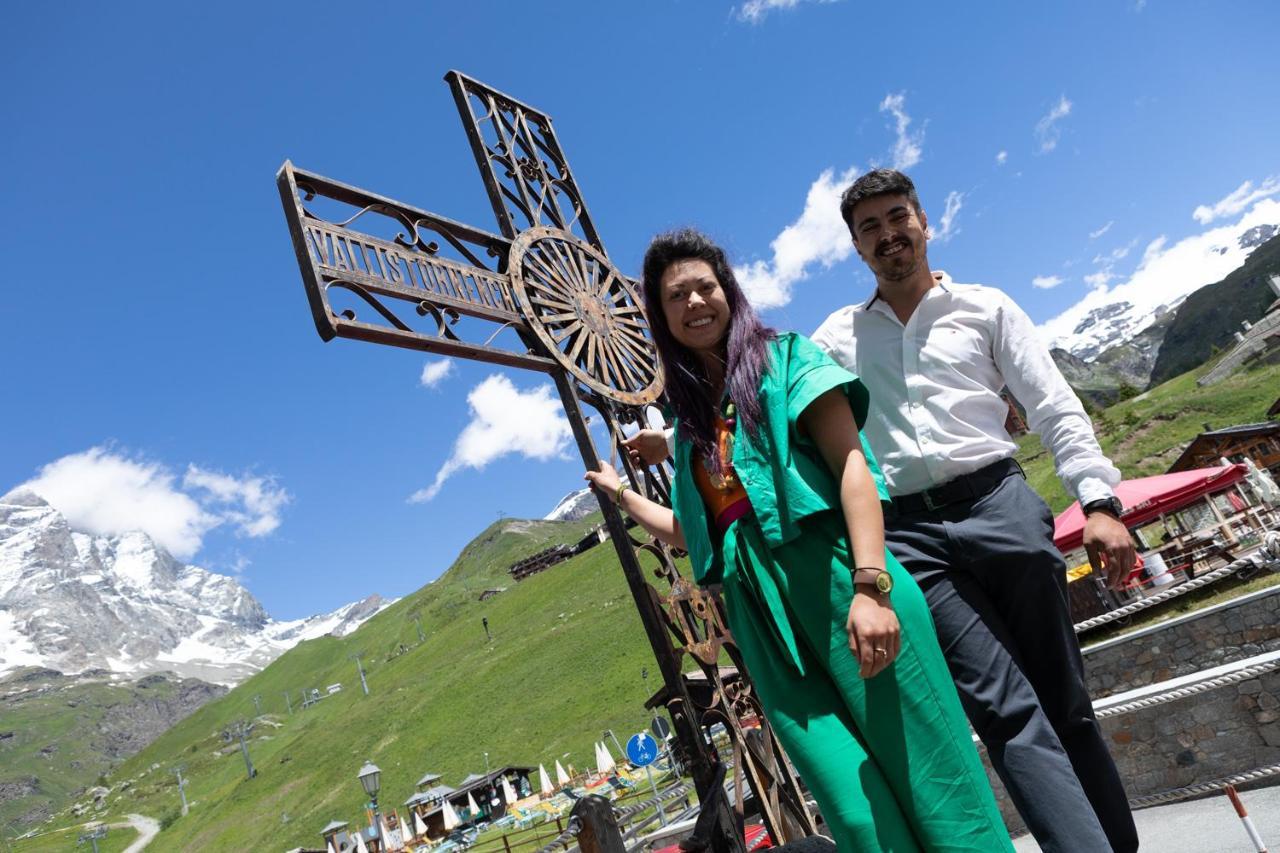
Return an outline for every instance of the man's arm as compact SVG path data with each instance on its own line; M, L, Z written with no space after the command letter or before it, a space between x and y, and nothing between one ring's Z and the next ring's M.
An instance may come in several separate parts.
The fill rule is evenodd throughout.
M1000 294L993 340L993 357L1010 391L1026 407L1029 425L1051 452L1058 475L1069 492L1077 497L1082 506L1114 496L1114 487L1121 479L1120 472L1103 453L1080 401L1059 370L1028 316L1007 296ZM1105 568L1109 584L1114 588L1127 577L1134 564L1134 544L1122 522L1106 510L1089 513L1086 522L1084 544L1095 572Z

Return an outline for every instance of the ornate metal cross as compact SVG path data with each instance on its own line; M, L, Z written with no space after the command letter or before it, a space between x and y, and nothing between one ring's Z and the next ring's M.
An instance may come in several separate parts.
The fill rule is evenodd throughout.
M317 330L325 341L342 337L541 371L553 379L586 468L594 470L599 464L581 404L594 408L615 445L624 424L644 422L645 407L659 400L662 390L658 361L634 283L612 265L559 144L549 116L454 70L446 75L499 225L499 235L284 164L277 183ZM741 827L721 797L710 797L719 758L708 729L721 722L730 736L739 804L747 782L776 843L815 833L815 825L790 764L764 720L725 623L719 598L679 575L670 550L656 541L633 538L613 502L600 497L602 513L666 686L659 701L667 706L702 803L716 802L719 816L712 847L719 853L744 850ZM669 502L669 478L663 468L636 470L624 452L619 460L630 481L653 499ZM391 306L407 304L417 316L411 325ZM686 654L699 669L687 677L681 670ZM655 562L647 574L640 564L641 554ZM371 312L366 321L354 309Z

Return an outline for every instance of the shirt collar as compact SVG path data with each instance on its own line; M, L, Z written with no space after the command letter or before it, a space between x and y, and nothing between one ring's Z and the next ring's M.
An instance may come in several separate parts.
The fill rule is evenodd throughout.
M952 283L952 279L949 274L942 270L933 270L932 274L939 288L944 292L951 292L948 285ZM862 306L863 310L869 310L879 299L879 292L877 287L873 292L872 297Z

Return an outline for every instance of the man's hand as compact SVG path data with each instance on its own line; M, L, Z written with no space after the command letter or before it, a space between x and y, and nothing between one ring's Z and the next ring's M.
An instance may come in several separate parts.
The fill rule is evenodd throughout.
M1094 572L1105 575L1108 588L1118 591L1133 570L1136 554L1131 536L1123 523L1107 512L1095 511L1087 516L1083 534L1083 544Z
M623 441L622 446L626 448L633 464L658 465L665 461L669 455L664 431L653 429L643 429L630 438Z
M868 679L880 673L894 661L900 650L900 624L888 597L884 595L859 591L853 598L846 623L850 651L859 662L861 678Z

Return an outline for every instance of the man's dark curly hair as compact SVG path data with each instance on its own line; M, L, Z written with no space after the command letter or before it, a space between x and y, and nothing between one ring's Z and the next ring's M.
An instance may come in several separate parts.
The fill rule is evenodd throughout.
M918 214L922 209L916 189L910 178L902 172L891 169L875 169L857 178L851 186L846 189L841 198L840 214L856 241L854 232L853 211L857 204L866 199L888 195L906 195Z

